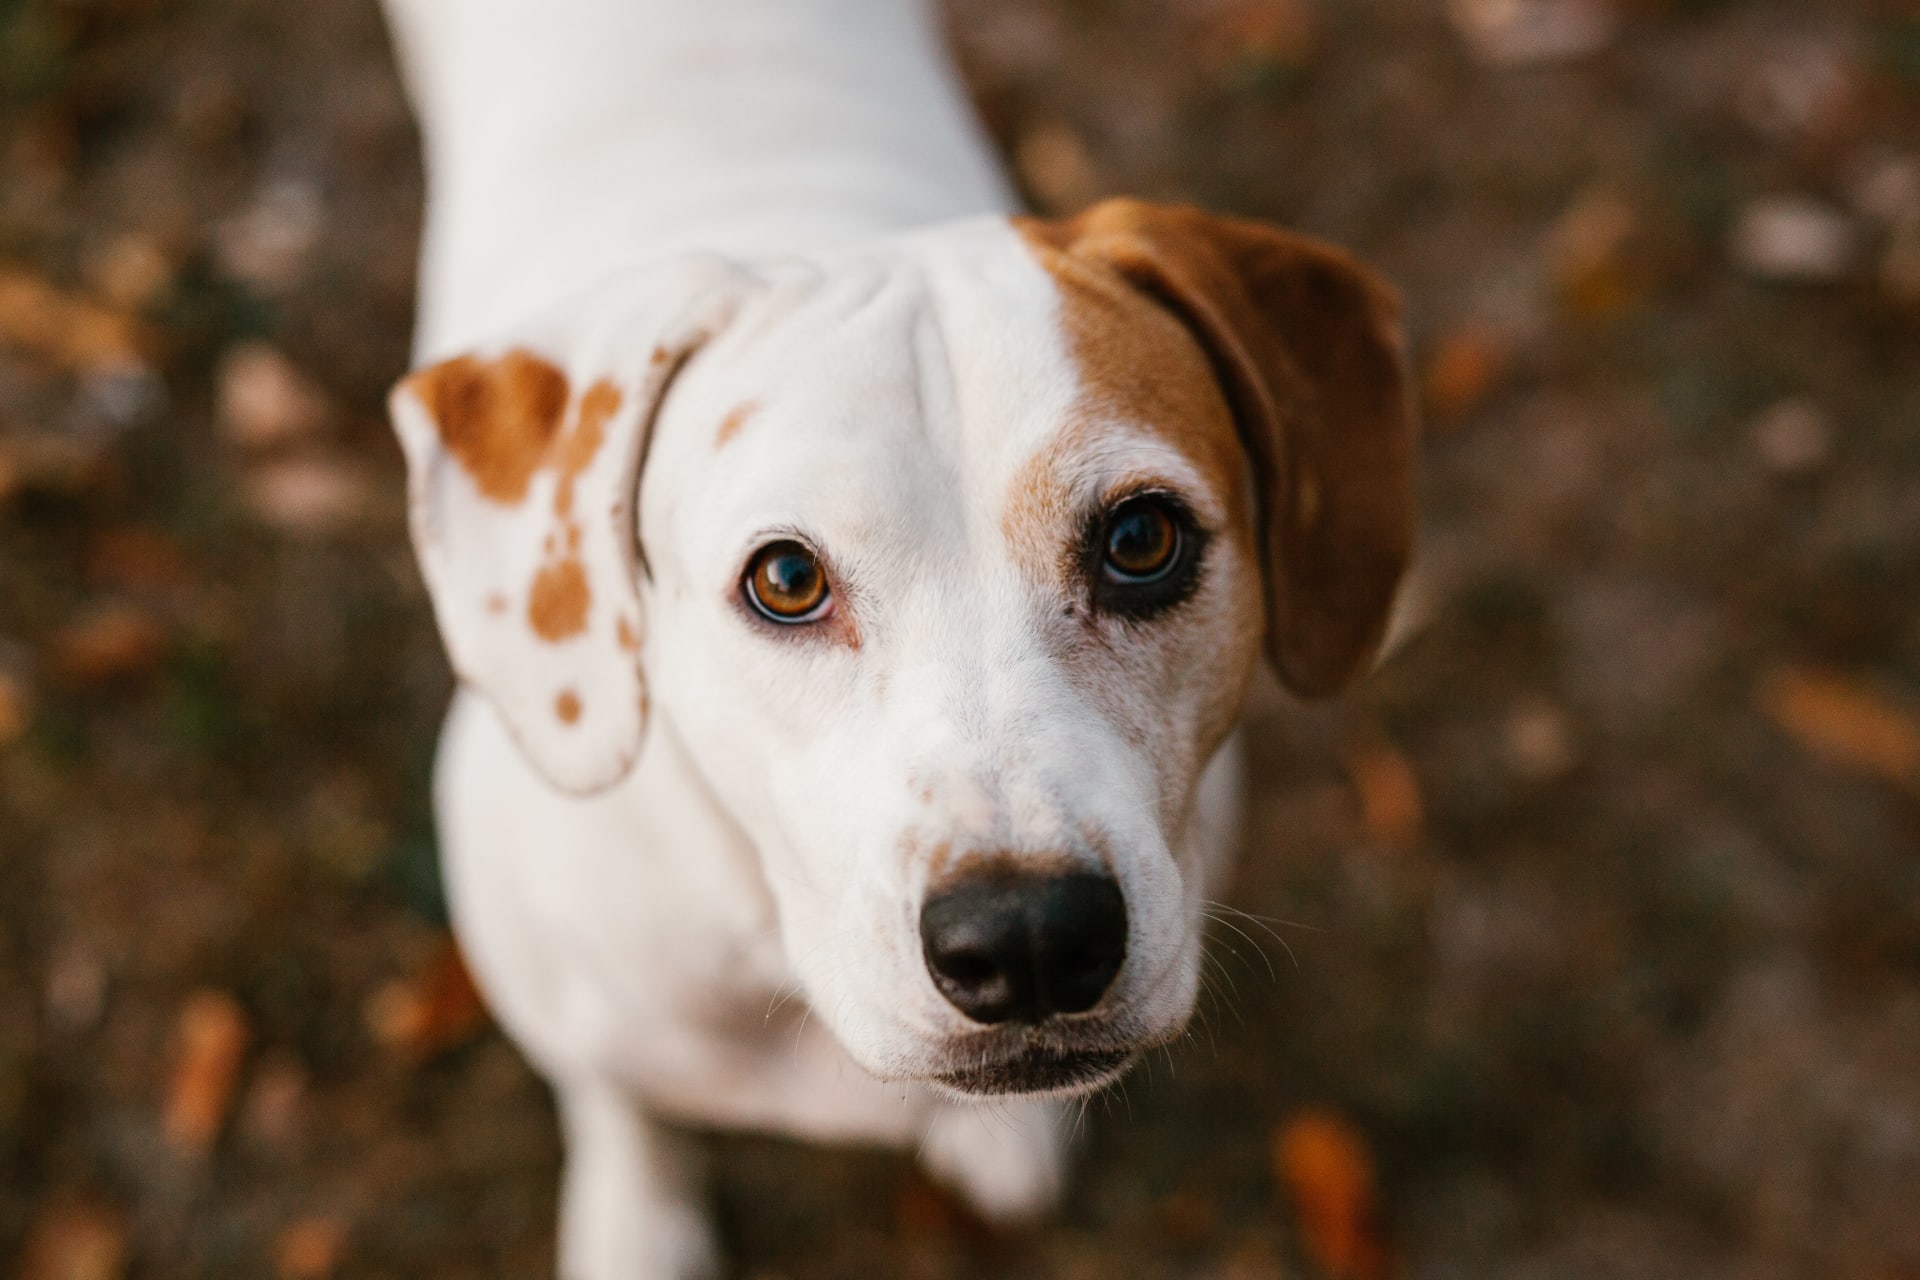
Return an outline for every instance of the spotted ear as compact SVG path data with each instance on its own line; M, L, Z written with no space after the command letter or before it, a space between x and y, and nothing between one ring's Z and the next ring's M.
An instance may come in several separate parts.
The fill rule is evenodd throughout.
M1258 223L1212 215L1190 208L1112 199L1065 223L1033 223L1026 229L1057 250L1105 265L1180 319L1205 349L1231 406L1259 501L1269 657L1286 684L1304 697L1330 694L1367 672L1382 640L1397 585L1411 556L1415 517L1416 414L1394 294L1382 281L1338 248Z
M586 794L623 778L639 751L647 710L640 656L644 637L635 502L649 432L663 394L681 363L728 319L741 291L739 271L714 258L688 258L601 286L589 297L526 327L504 343L427 366L401 381L389 397L390 413L408 462L412 536L442 635L457 675L492 701L529 759L557 788Z

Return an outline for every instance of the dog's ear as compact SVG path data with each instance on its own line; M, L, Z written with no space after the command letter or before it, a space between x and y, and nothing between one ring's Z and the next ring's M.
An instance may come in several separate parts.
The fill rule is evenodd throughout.
M456 674L491 699L528 758L552 784L575 793L600 790L623 778L638 753L646 718L646 696L640 660L644 635L635 503L641 466L660 399L681 364L728 318L741 293L741 272L716 259L690 257L613 281L499 344L435 363L400 381L389 398L390 413L408 462L412 538Z
M1344 252L1323 243L1254 222L1215 216L1189 208L1113 199L1065 222L1023 221L1022 232L1055 251L1108 267L1181 320L1207 353L1232 410L1258 498L1269 657L1287 686L1306 697L1333 693L1367 671L1381 642L1398 582L1411 555L1415 518L1416 416L1393 291Z

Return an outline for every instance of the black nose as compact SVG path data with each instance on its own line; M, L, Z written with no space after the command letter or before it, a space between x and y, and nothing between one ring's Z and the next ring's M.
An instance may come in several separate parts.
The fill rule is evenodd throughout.
M924 956L935 985L950 1003L976 1023L1038 1022L1054 1013L1080 1013L1095 1006L1121 967L1126 951L1127 918L1124 900L1117 883L1103 875L1081 873L1045 878L1000 874L967 879L932 896L923 906L920 925Z

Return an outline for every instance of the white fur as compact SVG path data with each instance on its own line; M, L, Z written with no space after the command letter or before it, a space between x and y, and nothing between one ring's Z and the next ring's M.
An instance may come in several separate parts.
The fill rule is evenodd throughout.
M992 1217L1031 1216L1057 1196L1064 1162L1058 1100L1001 1101L989 1117L931 1083L943 1071L1004 1047L941 999L922 962L916 919L937 851L1059 858L1112 872L1129 904L1128 961L1104 1003L1072 1031L1138 1052L1181 1033L1198 983L1200 906L1217 881L1235 821L1237 767L1217 705L1233 705L1256 656L1217 639L1259 590L1256 571L1224 536L1184 630L1163 640L1125 638L1133 664L1104 682L1063 657L1085 642L1010 544L1000 516L1023 468L1071 416L1080 391L1054 283L1003 218L1009 200L918 0L387 0L424 128L430 187L417 352L424 358L513 346L548 354L578 387L605 375L625 391L623 448L648 450L636 508L646 573L624 566L612 525L587 536L596 600L591 631L565 647L542 649L480 611L485 592L516 589L529 568L513 513L495 513L449 465L419 401L395 397L414 477L417 534L448 646L468 681L446 724L435 796L455 920L475 972L507 1030L559 1089L568 1149L560 1266L569 1280L645 1280L706 1274L714 1255L670 1141L649 1116L905 1146ZM828 548L858 591L859 648L770 636L738 613L741 564L766 537L796 529ZM1138 425L1114 420L1074 465L1077 494L1095 499L1120 476L1154 475L1190 496L1202 520L1225 518L1187 461ZM725 255L724 315L662 401L644 385L649 350L684 321L686 250ZM626 702L602 722L595 701L629 697L606 638L621 609L645 620L644 677L653 707L642 735ZM583 695L587 737L542 722L559 671ZM1209 688L1172 675L1197 645L1225 646ZM598 492L632 520L613 465ZM735 439L718 443L718 424L750 403ZM632 434L657 409L650 444Z

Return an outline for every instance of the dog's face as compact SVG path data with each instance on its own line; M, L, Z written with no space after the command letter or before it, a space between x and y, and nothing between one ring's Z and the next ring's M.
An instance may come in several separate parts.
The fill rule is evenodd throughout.
M1267 229L1132 203L1103 206L1074 224L959 223L856 254L749 269L704 261L628 283L508 348L437 365L403 384L394 408L414 473L416 538L456 667L493 698L532 760L563 788L595 789L621 777L649 732L676 735L706 784L759 848L793 968L815 1011L869 1071L971 1094L1068 1092L1101 1085L1186 1024L1198 979L1202 878L1188 834L1197 783L1228 732L1263 644L1290 685L1313 694L1341 685L1369 661L1409 544L1411 424L1390 305L1372 280L1335 252Z

